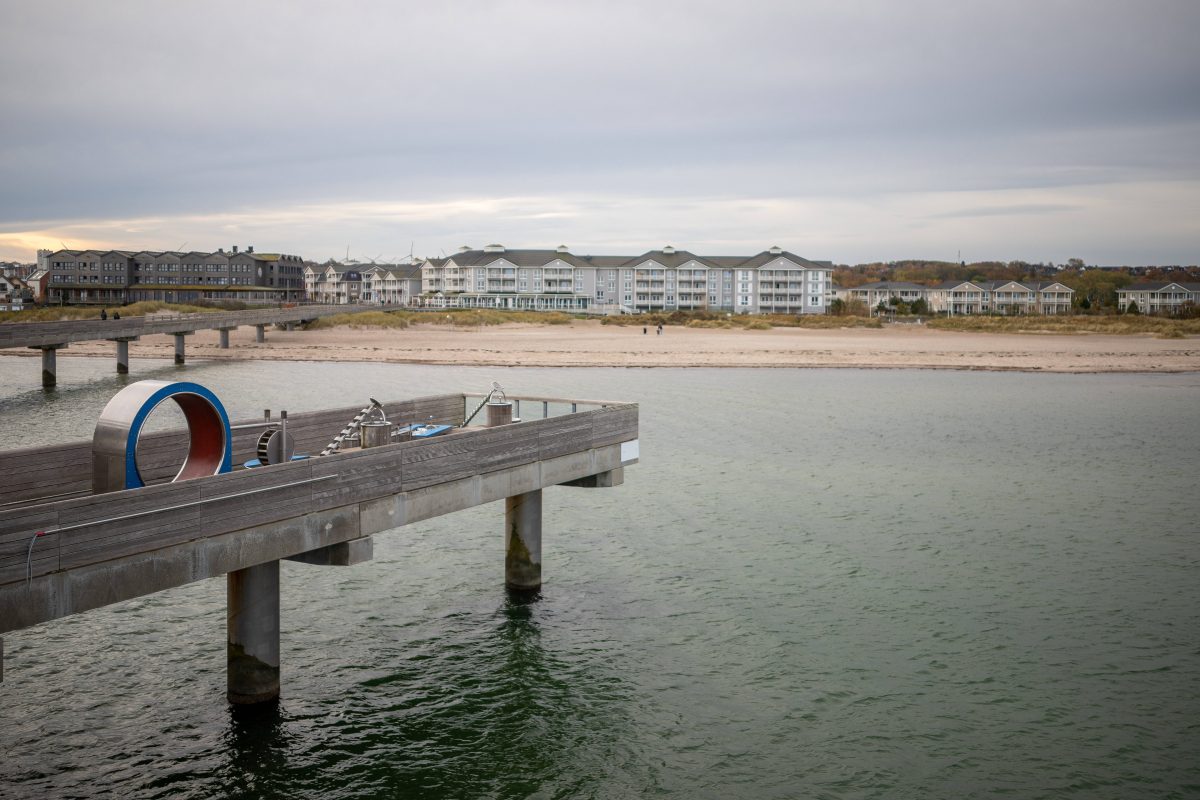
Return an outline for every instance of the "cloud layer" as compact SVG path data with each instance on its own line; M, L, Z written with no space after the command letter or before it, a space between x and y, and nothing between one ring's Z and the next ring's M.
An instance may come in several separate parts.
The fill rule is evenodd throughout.
M812 257L848 262L905 256L1052 259L1080 256L1094 263L1196 263L1200 236L1200 55L1190 39L1200 23L1200 6L1191 2L847 2L652 3L450 2L443 5L386 3L163 3L121 1L9 5L0 32L0 257L30 258L31 244L210 248L239 242L319 258L345 254L424 254L487 241L628 253L668 242L713 253L779 244Z

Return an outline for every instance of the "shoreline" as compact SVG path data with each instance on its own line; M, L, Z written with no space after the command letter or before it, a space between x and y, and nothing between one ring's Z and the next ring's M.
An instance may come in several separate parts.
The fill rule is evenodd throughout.
M188 361L257 360L309 362L399 363L455 366L536 367L836 369L913 369L1080 374L1200 372L1200 339L1156 339L1149 335L989 333L932 330L921 326L830 329L777 328L764 331L666 327L662 335L633 326L605 326L596 321L577 321L563 325L510 324L467 329L433 325L415 325L405 329L341 328L268 332L266 343L255 343L253 327L233 330L229 349L219 349L217 331L200 331L185 340ZM174 351L170 335L155 335L130 343L130 358L172 359ZM58 358L113 358L115 349L110 341L78 342L58 351ZM0 355L21 358L40 357L37 350L0 350Z

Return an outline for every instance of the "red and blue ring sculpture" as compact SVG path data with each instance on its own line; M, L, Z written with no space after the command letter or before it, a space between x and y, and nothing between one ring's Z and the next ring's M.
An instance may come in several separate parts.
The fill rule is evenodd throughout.
M185 416L190 438L187 457L172 481L178 481L230 472L232 467L232 445L229 418L221 402L210 390L196 383L147 380L131 384L112 398L101 413L93 437L93 493L99 493L146 486L137 464L137 447L144 423L157 406L169 399L175 402Z

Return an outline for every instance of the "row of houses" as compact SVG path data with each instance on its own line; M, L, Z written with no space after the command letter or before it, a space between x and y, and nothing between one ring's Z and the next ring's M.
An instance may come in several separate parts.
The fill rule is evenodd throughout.
M932 287L912 283L888 281L871 283L852 288L835 290L835 296L847 301L860 301L869 309L892 306L898 301L910 306L922 300L930 313L961 314L1064 314L1072 312L1074 290L1056 281L1003 281L947 281Z
M1118 289L1118 308L1123 312L1128 310L1132 304L1136 304L1136 309L1142 313L1173 315L1181 313L1186 306L1191 308L1200 307L1200 282L1146 282Z
M322 265L307 265L304 270L304 281L307 299L313 302L331 304L376 303L386 305L417 306L422 304L421 291L421 264L394 265L390 264L364 266L329 263Z
M889 280L843 289L833 286L831 262L809 260L775 246L750 256L703 256L668 246L636 256L576 255L563 245L555 249L509 249L495 243L480 249L463 247L455 255L399 265L311 264L294 255L254 252L254 247L208 252L81 250L39 251L38 267L17 290L0 291L10 302L30 293L37 302L116 305L141 300L180 302L233 299L252 303L304 301L335 304L373 303L414 307L549 310L604 314L708 310L738 313L825 314L832 299L863 302L869 309L922 302L931 314L1065 314L1073 310L1074 290L1057 281L948 281L933 287ZM1177 313L1186 306L1200 304L1200 282L1139 283L1118 290L1118 306L1123 312L1134 304L1143 313Z
M240 300L250 303L304 300L304 263L299 256L271 253L255 253L252 246L241 252L236 245L230 251L202 252L99 250L59 250L38 259L44 265L28 279L40 287L39 300L49 303L116 305L144 300L154 300L185 303L200 300Z
M27 281L17 276L16 271L0 270L0 311L21 310L25 305L33 302L34 294Z

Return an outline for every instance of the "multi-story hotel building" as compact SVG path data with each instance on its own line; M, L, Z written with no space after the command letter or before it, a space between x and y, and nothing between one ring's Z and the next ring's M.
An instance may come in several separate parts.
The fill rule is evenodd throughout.
M825 312L833 264L813 261L774 247L752 256L702 256L668 247L635 256L579 256L562 246L554 250L510 250L495 243L480 249L464 248L448 258L428 259L422 265L422 303L442 307L580 311L599 313L709 310L742 313L820 314Z
M156 300L172 302L193 302L197 300L239 300L249 302L276 302L302 299L304 294L303 261L297 256L278 254L255 253L252 246L241 253L235 245L230 252L170 252L110 250L59 250L48 255L47 303L114 305L141 300Z

